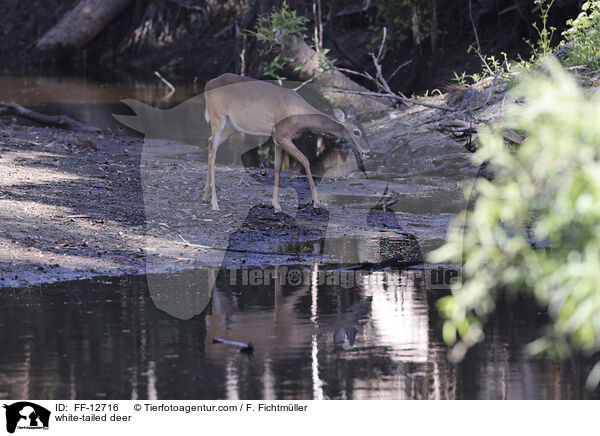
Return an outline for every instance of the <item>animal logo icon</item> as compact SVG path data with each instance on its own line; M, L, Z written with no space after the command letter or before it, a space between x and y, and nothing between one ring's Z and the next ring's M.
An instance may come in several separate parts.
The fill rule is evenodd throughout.
M6 428L9 433L14 433L17 428L30 429L48 429L51 412L45 408L34 403L25 401L21 401L8 405L4 404L6 419Z

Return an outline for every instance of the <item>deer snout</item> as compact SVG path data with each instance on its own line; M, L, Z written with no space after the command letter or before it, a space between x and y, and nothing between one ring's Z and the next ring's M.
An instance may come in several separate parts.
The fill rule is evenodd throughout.
M362 157L366 156L370 151L370 147L368 142L366 141L359 141L361 142L357 142L356 147L357 149L360 153Z
M361 154L364 155L368 154L371 151L370 146L368 143L365 143L361 151Z

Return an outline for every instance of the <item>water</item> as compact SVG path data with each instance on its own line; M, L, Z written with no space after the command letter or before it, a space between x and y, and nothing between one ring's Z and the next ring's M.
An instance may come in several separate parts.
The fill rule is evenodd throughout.
M209 306L202 314L186 321L175 319L156 308L148 294L145 276L47 285L30 289L3 290L0 294L1 313L0 318L0 398L73 399L457 399L585 398L594 397L582 388L588 367L571 362L559 365L545 358L533 359L524 352L524 345L537 335L546 317L527 304L502 309L487 325L485 341L470 351L462 364L450 364L440 335L441 325L432 305L439 294L425 289L422 270L396 270L373 272L355 286L318 284L317 273L323 266L308 266L308 281L297 285L256 282L231 284L231 278L221 273ZM253 354L240 353L236 346L213 343L213 337L254 343Z
M168 97L168 89L157 79L116 81L109 79L81 76L0 76L0 101L13 101L30 109L51 115L64 114L90 125L104 129L108 128L115 132L124 132L130 135L142 136L139 133L125 127L114 119L111 114L132 114L120 100L131 99L142 101L155 107L164 108L174 106L202 92L202 86L191 82L189 86L179 85L174 94Z

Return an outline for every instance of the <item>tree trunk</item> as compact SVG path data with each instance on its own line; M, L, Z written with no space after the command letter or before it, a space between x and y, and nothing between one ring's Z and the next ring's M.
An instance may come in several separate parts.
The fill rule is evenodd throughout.
M350 79L341 72L335 69L329 70L321 74L321 69L318 54L301 39L295 36L284 51L284 56L292 60L287 63L291 70L298 74L300 80L309 80L315 76L319 77L318 83L336 88L355 91L368 92L369 90ZM345 108L350 104L354 105L358 112L363 112L385 110L389 110L391 104L391 100L385 98L368 96L353 94L345 94L333 92L323 92L323 95L328 99L334 100L335 104Z
M46 52L50 52L56 55L63 51L67 53L82 47L95 37L102 29L125 9L133 0L81 0L69 11L48 31L40 38L36 42L34 46L38 50Z
M432 57L433 55L434 57L437 50L437 43L438 23L437 0L432 0L432 5L431 28L431 37L430 35Z

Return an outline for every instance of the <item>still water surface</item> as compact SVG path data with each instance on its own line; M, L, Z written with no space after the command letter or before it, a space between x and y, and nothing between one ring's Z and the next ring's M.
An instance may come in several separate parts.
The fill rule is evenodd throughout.
M165 86L157 80L129 80L119 81L96 79L83 76L71 76L0 76L0 101L13 101L28 108L47 114L64 114L90 125L104 129L108 128L115 132L124 132L130 135L141 136L138 132L125 128L112 117L111 113L132 114L127 107L120 102L123 98L143 101L155 107L165 108L174 106L202 92L202 85L194 84L187 86L180 85L174 94L169 96Z
M368 279L352 287L332 286L315 282L287 285L231 286L222 273L208 307L202 314L188 320L178 320L157 309L148 294L145 277L75 282L0 292L1 315L0 320L0 398L75 399L454 399L591 398L583 387L587 368L569 361L559 366L546 358L531 359L523 348L535 336L545 318L532 307L522 305L518 311L506 309L488 323L485 341L473 349L458 366L447 361L447 350L440 337L441 324L432 306L437 294L425 289L422 270L373 272ZM236 346L212 343L214 337L253 343L255 350L253 354L242 354Z

